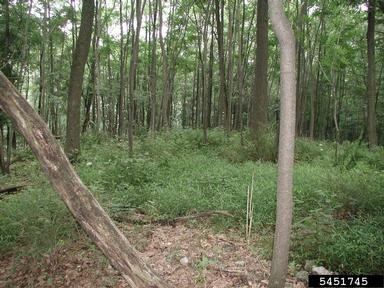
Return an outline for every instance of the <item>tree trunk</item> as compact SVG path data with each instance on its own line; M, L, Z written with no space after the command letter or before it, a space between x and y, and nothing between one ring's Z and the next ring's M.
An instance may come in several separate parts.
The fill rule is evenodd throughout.
M80 151L80 134L81 130L80 117L80 112L82 88L85 64L86 63L91 39L93 18L94 14L94 0L90 0L88 1L83 1L81 16L81 22L78 40L77 41L76 48L73 54L69 84L69 89L67 107L67 127L65 149L66 152L69 157L75 160L77 155Z
M138 59L139 49L139 36L141 27L142 17L143 11L147 0L144 0L142 5L140 0L136 0L136 30L134 31L132 45L132 53L130 61L129 73L128 94L129 101L128 110L128 135L129 153L132 154L133 152L133 134L134 124L133 126L134 118L134 99L136 76L136 72Z
M93 105L93 121L92 126L96 125L95 124L95 105L97 98L98 73L97 71L98 67L99 49L99 4L98 0L95 0L95 9L94 22L95 20L94 31L92 41L92 57L90 71L90 78L91 92L88 96L85 102L85 111L84 120L82 128L83 134L87 130L90 124L91 118L91 108Z
M208 28L210 16L210 5L208 2L206 9L203 32L203 46L202 73L203 77L202 78L202 85L203 83L202 93L203 97L202 102L202 115L203 137L203 143L208 145L208 98L210 86L209 85L209 69L207 61L208 55L207 56L208 50Z
M163 95L161 103L160 115L159 120L159 128L169 128L170 124L168 120L169 108L169 104L171 96L170 77L170 70L168 56L165 45L163 35L163 7L162 0L158 0L159 18L159 40L161 51L163 61L162 65L163 71Z
M227 58L227 71L226 75L227 79L226 78L227 88L227 104L226 109L227 113L225 115L225 126L228 133L232 127L232 109L233 87L233 57L234 43L233 39L236 37L234 29L234 25L236 9L236 1L234 1L233 5L229 1L227 6L228 8L228 25L227 48L227 52L226 50Z
M108 258L116 269L120 271L131 287L145 288L150 287L164 288L169 286L157 276L145 262L139 257L139 253L132 247L126 238L119 230L79 178L64 153L47 126L27 102L0 71L0 107L11 119L19 131L25 138L42 167L44 172L73 215L89 236Z
M257 1L257 39L256 62L255 84L251 102L250 129L253 137L258 137L267 126L268 122L268 85L267 80L268 58L268 1Z
M212 99L213 79L213 73L214 53L213 49L214 47L214 40L213 42L214 37L214 33L213 26L211 26L211 40L210 44L209 63L208 76L207 83L208 81L207 87L207 116L207 125L210 129L212 126L211 119L212 103ZM215 16L211 16L212 22Z
M367 107L367 132L369 147L375 147L378 143L377 131L376 108L376 95L375 62L375 41L374 37L375 33L375 0L368 0L368 19L367 42L368 72L368 76Z
M125 66L126 62L124 41L123 22L123 4L122 0L120 0L119 3L119 9L120 31L120 88L119 86L120 92L118 102L118 135L120 138L123 134L124 128L124 118L125 96Z
M8 0L4 0L3 2L2 0L4 22L5 26L4 32L5 48L0 52L2 56L0 60L1 69L8 78L13 82L14 79L12 70L11 59L12 56L11 45L10 23L9 2Z
M42 38L43 40L41 44L40 58L39 65L40 65L39 70L40 74L39 81L39 88L38 109L38 113L44 118L42 119L46 119L45 113L46 95L46 59L47 49L46 40L45 38L47 34L47 4L45 0L43 4L44 8L44 13L42 29Z
M215 9L216 23L217 37L219 60L219 69L220 81L219 92L218 115L218 124L221 126L225 126L225 122L226 116L228 112L227 110L228 104L227 93L227 89L225 67L224 42L224 27L223 29L224 21L224 0L215 0Z
M277 196L276 223L271 274L269 284L269 288L284 288L288 265L289 245L291 231L293 208L293 193L292 195L293 181L294 147L295 131L296 78L295 59L295 38L292 29L284 12L281 0L269 0L270 14L272 25L278 39L280 47L280 68L281 74L280 87L280 120L278 171Z
M154 4L154 10L152 14L153 19L152 20L152 35L151 50L150 73L150 93L151 97L150 101L151 101L150 130L152 135L154 135L156 127L157 106L156 93L157 81L156 74L157 70L156 66L157 62L156 49L157 44L156 31L157 15L158 5L157 0L154 0L152 4L149 4L150 8Z

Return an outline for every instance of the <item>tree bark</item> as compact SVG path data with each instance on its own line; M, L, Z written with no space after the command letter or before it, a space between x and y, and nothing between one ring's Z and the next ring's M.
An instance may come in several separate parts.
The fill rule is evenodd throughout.
M152 136L155 135L156 124L157 110L156 90L157 86L157 67L156 69L157 61L156 49L157 45L156 31L157 23L158 5L157 0L153 0L153 2L149 3L150 9L153 4L154 6L152 16L152 35L151 50L150 73L150 97L151 95L150 104L151 108L150 121L150 129Z
M224 27L223 29L224 21L224 0L215 0L215 7L216 25L217 37L219 60L219 71L220 81L219 92L218 115L218 125L225 127L225 119L227 119L227 113L228 113L227 109L228 105L227 90L226 75L225 70L224 35Z
M94 0L90 0L88 1L83 1L82 8L80 29L75 51L74 50L71 68L67 106L67 127L65 149L67 155L75 160L77 155L80 151L80 134L81 130L80 115L81 98L85 64L86 63L91 40L93 18L94 12Z
M92 111L93 115L93 120L91 126L94 128L96 124L96 117L95 108L98 95L98 82L97 84L98 79L99 53L99 9L99 1L95 0L94 31L92 41L92 57L90 71L90 79L91 93L87 97L85 101L85 107L84 112L85 112L83 125L82 130L83 134L87 130L90 125L91 117L91 107L94 106Z
M267 80L268 58L268 1L257 1L257 39L256 62L255 84L251 102L250 129L253 137L258 137L266 127L268 123L268 85Z
M228 2L228 24L227 45L227 49L226 53L227 57L227 70L226 74L227 80L226 78L227 88L227 105L226 109L227 113L225 115L225 126L228 133L232 127L232 109L233 87L233 66L234 58L233 60L234 43L233 39L236 38L234 29L234 25L236 9L236 0L234 3Z
M46 58L47 46L45 36L46 38L47 32L47 4L45 0L43 4L44 8L44 12L42 30L42 44L40 54L40 59L39 63L40 65L39 70L40 74L39 81L39 88L38 109L38 113L44 118L42 119L47 119L45 114L46 110L45 105L46 107Z
M281 74L280 87L280 120L278 170L276 224L274 240L272 266L269 284L269 288L280 288L284 287L287 272L289 249L289 244L291 231L293 208L293 192L292 194L293 182L294 148L295 130L296 79L295 58L295 38L292 29L284 12L281 0L269 0L270 16L273 28L279 41L280 49L280 68Z
M140 0L136 0L136 30L134 31L132 45L132 55L131 55L129 71L128 96L129 103L128 108L128 137L129 153L132 154L133 152L133 145L134 113L134 95L136 87L135 83L136 81L136 73L138 60L139 50L139 37L141 26L143 11L147 0L144 0L142 5Z
M159 121L159 128L169 128L170 124L168 120L169 110L169 105L171 96L170 73L170 67L167 50L165 46L165 43L162 30L163 28L163 5L162 0L158 0L159 20L159 40L161 51L162 58L163 62L162 64L163 76L163 95L161 103L160 116L158 119ZM171 27L168 28L171 29Z
M124 119L125 95L126 88L125 85L125 70L126 60L125 62L126 56L126 51L124 43L123 19L123 4L122 0L119 1L119 5L120 37L120 87L120 92L118 100L118 137L122 137L124 129Z
M372 148L378 144L377 130L376 109L376 94L375 61L375 41L374 37L375 33L375 0L368 0L368 19L367 40L367 44L368 72L367 107L367 130L369 147Z
M0 107L11 119L19 131L25 138L42 167L44 172L57 192L65 203L77 221L95 243L109 259L115 268L120 271L131 287L145 288L150 287L164 288L169 286L157 276L147 264L139 257L139 253L132 247L126 238L116 226L75 172L68 159L47 126L22 96L0 71Z

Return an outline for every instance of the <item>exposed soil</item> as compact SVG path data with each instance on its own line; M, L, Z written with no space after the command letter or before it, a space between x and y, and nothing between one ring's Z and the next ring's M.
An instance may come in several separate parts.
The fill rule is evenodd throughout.
M134 245L160 276L175 287L188 288L196 288L201 287L218 288L267 287L270 266L268 262L260 258L247 244L244 240L234 236L227 236L235 233L219 234L214 233L210 230L183 225L169 226L137 226L124 224L119 226ZM129 287L124 280L108 263L105 257L85 238L58 248L50 254L37 261L25 257L17 259L12 255L2 256L0 260L0 287L114 287L118 288ZM298 288L305 287L304 283L298 282L293 278L289 278L288 286Z

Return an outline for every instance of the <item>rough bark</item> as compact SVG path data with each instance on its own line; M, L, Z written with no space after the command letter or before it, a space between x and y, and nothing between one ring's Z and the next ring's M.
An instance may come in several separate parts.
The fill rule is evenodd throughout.
M367 44L368 72L367 107L367 133L369 146L372 147L376 146L378 143L377 131L376 108L376 94L375 61L375 41L374 37L375 33L375 0L368 0L368 19L367 40Z
M67 105L67 125L65 149L68 156L75 159L80 150L80 134L81 130L80 115L80 109L85 63L86 63L91 41L92 27L94 11L94 0L90 0L88 1L83 1L81 16L81 22L78 40L77 41L76 48L73 54L69 84L69 89Z
M253 136L258 138L268 124L268 85L267 80L268 58L268 1L257 1L257 38L256 61L255 84L251 102L250 129Z
M292 194L293 182L294 148L295 130L296 79L295 58L295 38L292 29L284 12L281 0L268 0L270 16L273 28L278 39L280 47L280 69L281 73L280 88L280 120L279 145L278 170L277 197L276 226L274 240L272 266L269 287L274 288L280 288L284 287L287 272L289 248L289 243L291 231L293 206L293 192Z
M73 215L89 236L108 258L116 269L120 271L131 287L151 287L164 288L169 286L157 276L145 262L139 257L139 253L132 247L126 238L119 230L77 175L63 151L48 128L48 127L5 76L0 71L0 107L11 119L18 130L25 138L42 167L44 172L57 192Z

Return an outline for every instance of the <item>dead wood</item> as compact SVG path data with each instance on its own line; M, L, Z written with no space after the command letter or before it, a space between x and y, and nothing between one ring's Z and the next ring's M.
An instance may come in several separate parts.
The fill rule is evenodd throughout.
M9 117L17 129L25 138L55 190L60 196L72 214L88 235L127 281L131 288L166 288L170 286L158 276L140 256L137 250L132 246L124 235L117 227L78 176L70 163L63 150L45 123L8 79L0 71L0 107Z
M12 186L4 188L0 188L0 195L3 196L9 194L14 194L21 190L21 189L25 187L25 185L14 185L16 186Z

